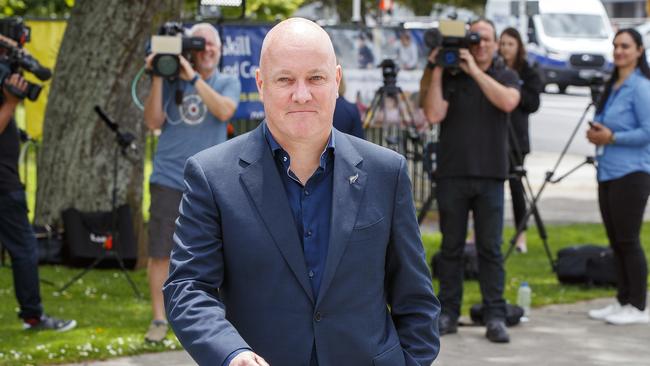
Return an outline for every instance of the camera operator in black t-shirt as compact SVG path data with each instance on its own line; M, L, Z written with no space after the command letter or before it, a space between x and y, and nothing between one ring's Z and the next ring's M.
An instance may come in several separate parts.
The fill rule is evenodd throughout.
M452 73L434 64L438 49L434 49L429 57L429 64L422 81L423 107L428 120L432 123L441 123L440 138L437 154L436 190L442 236L439 298L443 307L439 322L440 335L456 332L461 308L463 285L463 271L462 258L467 229L468 213L473 212L477 248L479 260L479 280L483 301L483 317L487 325L486 337L493 342L510 342L505 324L506 306L503 295L505 276L501 251L504 207L504 182L508 175L508 145L507 114L517 107L520 97L517 73L505 67L501 59L494 59L497 48L496 30L490 21L482 19L471 23L469 31L478 33L481 41L459 51L460 72Z
M18 129L14 120L13 115L20 99L7 89L12 87L18 91L23 92L27 89L27 83L20 74L14 73L5 78L4 85L0 85L0 244L10 253L15 293L20 308L18 316L23 320L23 328L33 330L48 330L65 331L76 327L76 321L58 319L44 314L40 296L38 265L37 242L28 219L25 193L18 172L18 163L20 146ZM14 40L0 35L0 40L12 44L16 44Z

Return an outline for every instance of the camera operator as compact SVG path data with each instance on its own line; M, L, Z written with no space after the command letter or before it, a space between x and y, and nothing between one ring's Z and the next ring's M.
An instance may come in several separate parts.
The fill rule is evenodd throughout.
M425 88L420 92L426 95L423 101L425 114L431 123L441 123L436 186L442 236L439 297L442 305L442 312L439 323L440 334L455 333L461 308L463 277L462 258L467 229L468 213L473 211L476 234L476 244L479 260L479 282L483 299L483 316L487 325L486 337L492 342L510 342L505 323L506 308L503 294L505 276L501 251L504 205L504 182L508 175L508 149L507 114L518 105L520 98L517 74L504 66L502 61L494 58L497 47L496 32L493 24L486 19L471 22L470 31L480 35L480 42L458 50L460 70L449 71L434 63L438 49L434 49L429 56L429 63L421 84Z
M150 189L151 199L149 229L149 255L148 268L149 284L152 301L153 320L145 336L146 341L161 342L166 336L168 327L165 316L162 292L162 285L168 276L169 260L173 243L172 238L183 189L183 172L185 161L191 156L209 147L227 140L227 122L233 115L237 107L241 87L238 78L219 73L217 69L221 54L221 42L218 32L211 24L201 23L193 26L188 33L195 37L203 37L205 41L205 50L191 52L193 66L183 55L179 56L181 68L178 80L171 81L158 76L153 76L150 93L145 103L144 114L145 124L151 129L162 129L153 163L153 170L150 180ZM146 60L149 70L155 54L150 54Z
M0 244L10 253L13 276L15 294L19 304L19 316L23 321L23 329L68 331L77 325L76 320L62 320L44 314L40 294L38 267L37 243L28 216L27 206L24 189L20 181L18 170L18 164L20 147L19 134L13 115L20 99L7 89L13 88L23 93L27 88L27 83L20 74L14 73L6 78L0 97ZM16 47L16 41L0 35L0 40ZM0 54L4 53L5 49L0 49Z

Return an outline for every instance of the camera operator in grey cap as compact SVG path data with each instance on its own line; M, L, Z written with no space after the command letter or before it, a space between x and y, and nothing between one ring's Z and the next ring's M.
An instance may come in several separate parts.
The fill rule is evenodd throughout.
M200 23L193 26L189 32L191 36L205 38L205 49L201 51L191 51L192 63L180 55L180 77L172 81L153 75L150 92L144 107L144 117L147 128L162 129L153 163L153 170L150 181L151 204L150 208L148 277L152 303L153 320L145 336L146 341L161 342L166 336L168 327L165 315L162 293L162 285L168 276L170 255L173 243L172 239L179 206L183 191L183 171L186 159L207 148L226 141L227 137L227 122L234 114L238 104L241 87L237 77L220 73L217 69L221 54L221 42L218 32L210 23ZM149 70L155 54L150 54L146 60ZM177 101L178 92L182 92L182 100Z

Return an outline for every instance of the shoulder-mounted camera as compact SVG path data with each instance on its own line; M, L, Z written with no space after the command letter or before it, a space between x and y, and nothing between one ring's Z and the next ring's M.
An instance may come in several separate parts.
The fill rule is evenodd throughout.
M429 50L440 48L436 59L436 63L441 66L450 69L458 69L460 61L459 53L459 49L464 48L469 48L469 46L479 44L480 42L480 35L475 32L468 32L466 26L465 22L454 20L440 20L438 28L427 29L424 34L424 43Z
M202 37L191 37L186 35L186 31L180 23L172 22L168 22L161 26L157 35L152 36L150 46L150 48L146 54L155 53L152 63L152 72L156 75L168 78L176 78L180 72L180 60L179 56L183 55L187 60L191 60L190 51L201 51L205 49L205 39Z

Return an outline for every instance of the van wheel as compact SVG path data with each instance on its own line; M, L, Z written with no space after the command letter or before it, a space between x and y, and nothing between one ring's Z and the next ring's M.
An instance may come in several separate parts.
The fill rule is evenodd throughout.
M568 85L566 84L558 84L559 94L566 94L566 92Z

